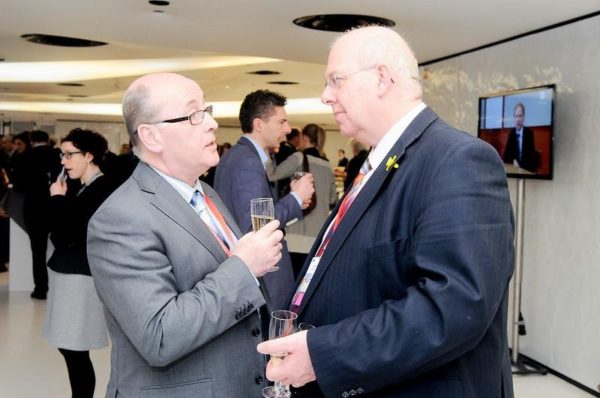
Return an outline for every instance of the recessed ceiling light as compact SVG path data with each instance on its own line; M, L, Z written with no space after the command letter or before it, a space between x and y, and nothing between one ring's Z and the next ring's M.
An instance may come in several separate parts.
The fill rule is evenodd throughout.
M259 70L255 71L247 72L247 74L264 75L279 75L280 73L280 72L269 70Z
M365 15L343 14L326 14L322 15L314 15L306 16L294 19L292 23L305 28L326 31L343 32L356 27L361 27L373 25L386 26L390 27L395 26L395 22L385 18Z
M21 37L30 42L40 44L57 46L72 47L89 47L102 46L108 44L104 42L95 41L84 39L50 35L42 34L23 34Z
M167 6L171 3L169 1L157 0L150 0L149 3L150 4L157 6Z
M295 85L299 84L298 82L288 81L271 81L267 83L269 84L278 85Z
M81 87L85 85L81 83L60 83L57 85L61 86L74 87Z

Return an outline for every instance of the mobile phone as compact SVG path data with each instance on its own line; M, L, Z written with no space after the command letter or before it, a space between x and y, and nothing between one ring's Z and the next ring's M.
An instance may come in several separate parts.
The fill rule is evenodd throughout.
M66 181L68 176L65 170L65 167L63 166L61 171L58 176L60 181Z

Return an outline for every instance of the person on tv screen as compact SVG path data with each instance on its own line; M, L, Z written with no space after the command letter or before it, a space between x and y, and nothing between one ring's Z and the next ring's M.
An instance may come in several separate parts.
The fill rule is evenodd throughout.
M515 163L519 167L530 171L535 172L539 166L539 155L535 148L533 130L524 126L525 109L524 104L520 102L515 105L514 110L515 127L509 131L509 135L503 157L504 163Z

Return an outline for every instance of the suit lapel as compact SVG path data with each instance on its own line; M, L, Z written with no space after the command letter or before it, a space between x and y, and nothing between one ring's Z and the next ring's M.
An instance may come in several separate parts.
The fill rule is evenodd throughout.
M304 309L312 294L343 244L352 232L379 192L387 179L397 172L402 172L402 164L406 150L438 116L427 107L411 122L366 183L342 219L337 229L334 233L320 261L319 265L303 298L299 313ZM342 199L338 203L322 229L308 257L312 259L321 241L326 228L338 212ZM388 168L386 163L389 158L396 156L395 163L399 165L398 170L392 166ZM305 273L309 262L307 262L302 271L301 276Z
M235 236L239 239L242 235L241 231L238 227L233 217L230 213L225 205L211 187L203 182L201 182L203 189L205 195L209 197L216 206L223 217L225 221Z
M170 184L166 181L147 164L141 162L134 174L134 177L143 191L153 195L149 199L151 204L189 233L214 256L219 263L223 262L227 258L223 250L208 228L201 220L195 212L192 207L185 203L185 201Z

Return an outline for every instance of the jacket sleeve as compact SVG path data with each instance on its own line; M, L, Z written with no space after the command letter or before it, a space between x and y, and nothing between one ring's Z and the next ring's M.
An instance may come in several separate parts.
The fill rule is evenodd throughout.
M242 232L246 233L252 230L250 214L250 200L256 198L273 197L264 168L256 158L252 156L242 157L238 158L239 166L235 169L237 170L227 177L232 179L231 185L236 188L236 196L233 206L232 212ZM278 200L274 200L275 214L275 218L279 220L282 228L291 220L295 218L302 219L302 211L296 199L290 194Z
M297 171L302 171L302 162L303 158L301 152L295 152L282 162L281 164L277 165L271 160L267 163L266 167L267 177L270 182L274 182L285 178L289 178Z

